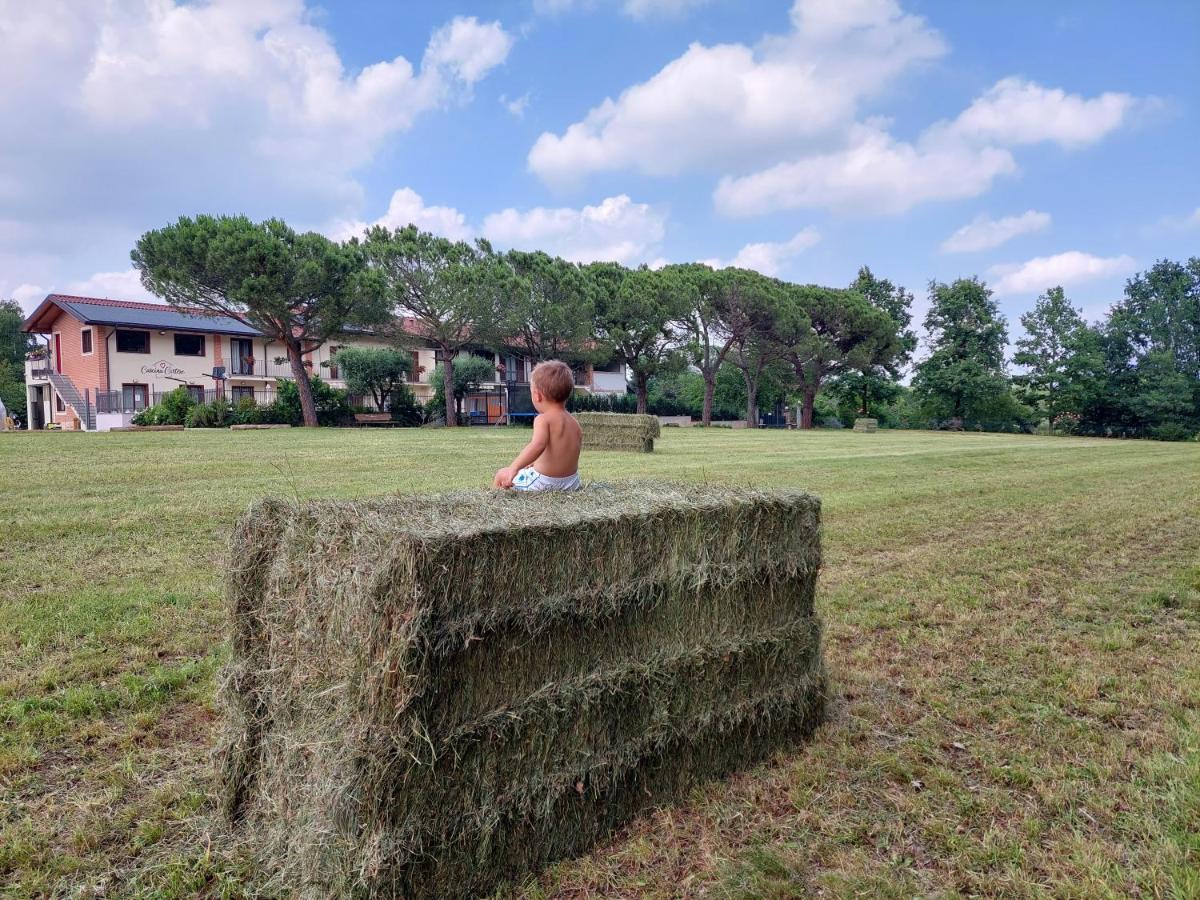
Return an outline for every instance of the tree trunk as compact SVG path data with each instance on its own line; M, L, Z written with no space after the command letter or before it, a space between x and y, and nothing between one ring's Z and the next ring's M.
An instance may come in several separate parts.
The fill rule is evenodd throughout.
M707 426L711 425L714 401L716 372L704 372L704 390L702 412L702 425Z
M303 423L305 427L317 427L318 423L310 376L303 364L302 349L299 341L290 340L286 343L292 375L296 383L302 412Z
M813 422L816 390L806 386L803 390L803 399L800 425L801 429L813 429Z
M457 403L454 395L453 364L452 354L443 347L443 384L444 404L446 412L446 427L457 427Z
M640 372L635 371L635 391L637 404L636 408L637 414L646 414L648 409L648 376Z
M757 378L752 378L747 370L742 371L746 387L747 395L747 401L746 414L747 426L751 428L757 427L758 423L758 415L757 398L758 382Z

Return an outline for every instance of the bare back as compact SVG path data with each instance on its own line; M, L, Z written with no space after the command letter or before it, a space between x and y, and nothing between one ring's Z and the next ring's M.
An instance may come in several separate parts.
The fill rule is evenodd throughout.
M533 465L538 472L549 477L565 477L577 473L582 441L581 428L573 416L563 406L559 405L539 414L534 420L535 440L541 430L546 442L544 449Z

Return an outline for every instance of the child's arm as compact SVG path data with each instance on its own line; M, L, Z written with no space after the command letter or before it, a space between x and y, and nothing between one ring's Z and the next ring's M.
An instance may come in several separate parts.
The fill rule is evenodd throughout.
M534 418L533 429L533 435L530 441L508 467L498 470L495 475L493 486L499 488L510 488L517 473L540 457L548 444L548 427L540 415Z

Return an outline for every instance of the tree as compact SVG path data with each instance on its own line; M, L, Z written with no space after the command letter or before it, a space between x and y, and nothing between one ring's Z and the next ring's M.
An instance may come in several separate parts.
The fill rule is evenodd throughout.
M553 359L577 360L586 356L586 345L591 337L594 308L588 282L577 265L541 252L523 252L513 250L502 257L515 276L509 283L512 289L499 320L495 344L515 344L534 361Z
M788 313L781 317L780 339L787 347L786 355L793 368L802 396L801 428L811 429L816 396L826 379L849 373L863 373L887 370L903 351L896 321L885 311L875 307L857 292L809 285L788 285L784 292Z
M1026 373L1013 380L1024 388L1026 402L1043 405L1051 427L1055 427L1067 413L1075 408L1068 395L1072 371L1078 368L1077 354L1082 350L1081 339L1087 326L1081 315L1066 298L1061 285L1039 296L1034 308L1020 317L1026 334L1016 342L1017 351L1013 359L1016 364L1027 367Z
M932 353L917 366L913 384L914 395L929 415L941 419L981 421L997 415L1011 399L1004 358L1008 327L985 284L975 278L957 280L950 284L931 282L929 292L931 306L924 323Z
M201 215L143 234L130 256L146 288L180 310L198 309L243 320L286 347L306 427L319 424L309 375L303 358L348 325L374 325L386 315L379 283L367 270L358 244L340 245L314 232L299 234L276 218L256 224L244 216L220 217Z
M702 424L708 426L712 420L717 375L734 342L734 336L722 321L722 311L727 305L732 278L723 271L715 271L707 265L694 263L666 267L676 278L681 289L679 298L680 314L673 324L680 332L684 340L683 351L688 361L699 371L703 386L701 409Z
M1103 331L1109 390L1123 399L1122 408L1113 412L1130 431L1139 432L1168 428L1194 432L1200 428L1200 258L1193 257L1184 264L1162 259L1147 272L1137 274L1127 282L1124 298L1112 309Z
M11 415L25 419L27 412L27 401L24 377L26 354L38 344L33 335L20 331L20 327L24 320L24 314L19 304L14 300L0 301L0 399Z
M595 333L603 348L628 367L633 375L638 413L647 412L648 382L652 375L675 367L681 360L677 348L677 338L670 323L678 319L681 306L679 301L680 285L672 273L641 268L631 271L615 263L593 263L584 269L591 282L596 303Z
M888 314L895 324L898 350L890 360L866 366L860 370L845 371L837 377L834 393L840 396L857 398L857 411L864 415L871 415L873 403L889 403L898 396L898 380L904 368L909 364L918 344L917 335L910 329L913 295L900 286L895 286L890 280L877 278L866 265L859 269L856 279L849 285L849 289L861 295L874 307Z
M501 298L512 293L512 275L501 263L484 240L473 245L436 236L410 225L393 231L378 225L368 231L364 246L372 267L383 276L388 297L400 313L411 315L417 322L422 336L435 345L442 375L443 402L447 410L455 408L454 378L455 358L464 347L495 333ZM455 417L447 416L447 427L456 425ZM411 337L401 332L397 341Z
M23 373L27 353L36 347L38 342L32 334L20 331L25 317L20 305L14 300L0 301L0 362L8 362Z
M738 271L734 276L738 281L740 321L736 327L735 335L728 357L729 362L741 372L745 386L747 426L756 427L759 422L759 393L762 382L769 369L785 357L787 348L780 337L784 328L801 327L787 319L789 312L782 304L782 283L750 271Z
M459 356L454 362L452 369L453 388L452 393L453 402L452 407L455 411L455 418L462 416L462 403L468 393L479 388L482 383L496 381L496 370L494 365L488 360L476 355ZM439 363L434 370L434 383L440 377L444 378L445 367ZM449 423L450 416L446 415Z
M387 410L392 396L405 383L406 377L411 374L413 366L411 355L389 348L343 347L336 353L335 361L351 395L371 395L378 410Z

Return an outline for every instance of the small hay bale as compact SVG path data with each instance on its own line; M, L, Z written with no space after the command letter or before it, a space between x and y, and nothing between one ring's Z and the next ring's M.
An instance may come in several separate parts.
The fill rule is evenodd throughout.
M590 486L571 494L482 491L349 502L259 502L242 517L233 535L226 593L233 627L231 657L222 680L222 790L226 813L258 851L263 867L295 896L477 896L561 857L580 853L646 807L678 800L698 783L745 767L806 736L825 715L826 681L813 599L820 560L820 500L804 493L639 482Z
M658 417L649 415L593 412L582 412L575 414L583 433L583 445L585 449L618 450L641 452L653 452L654 440L661 435L661 427Z
M878 420L875 418L856 418L853 427L853 431L858 432L872 433L878 431Z

